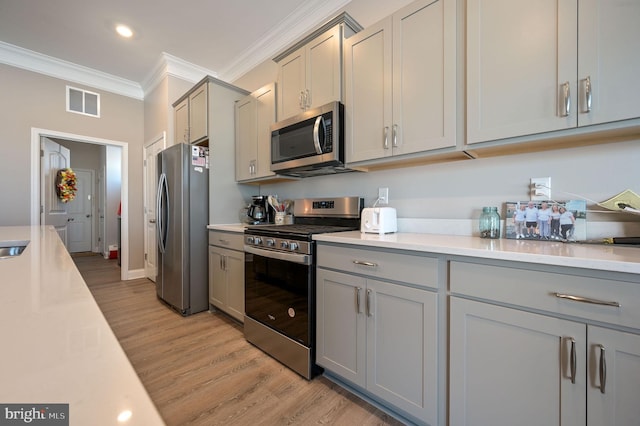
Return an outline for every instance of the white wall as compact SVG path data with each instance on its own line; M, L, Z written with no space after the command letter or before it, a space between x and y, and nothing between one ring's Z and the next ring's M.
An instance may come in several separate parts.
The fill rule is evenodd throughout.
M390 205L396 208L399 218L468 219L479 217L481 206L501 205L505 201L528 200L528 184L531 177L551 177L553 198L559 200L582 198L598 201L602 201L629 188L640 194L640 140L620 143L482 159L470 160L364 173L355 173L309 178L294 182L264 185L259 190L264 194L274 193L281 197L296 198L315 196L363 195L367 205L371 205L377 197L378 187L389 187ZM594 220L637 221L638 217L627 214L598 214L590 213L587 218ZM588 208L592 208L594 203L588 202Z

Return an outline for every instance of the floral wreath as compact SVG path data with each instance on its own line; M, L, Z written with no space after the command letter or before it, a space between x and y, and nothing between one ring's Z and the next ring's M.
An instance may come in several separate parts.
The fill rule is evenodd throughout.
M72 201L75 197L77 189L77 178L75 172L70 168L67 168L58 170L55 183L56 187L56 192L60 200L64 203Z

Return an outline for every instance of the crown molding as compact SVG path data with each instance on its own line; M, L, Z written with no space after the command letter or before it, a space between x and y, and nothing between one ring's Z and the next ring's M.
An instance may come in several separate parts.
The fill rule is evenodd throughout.
M142 82L142 89L145 95L151 91L168 76L173 76L194 84L201 80L206 76L210 76L217 77L218 73L205 68L191 63L163 51L161 56L152 70Z
M289 15L279 24L262 37L260 41L245 51L229 66L221 71L219 78L225 81L234 81L261 63L274 57L276 53L291 45L297 41L312 29L320 25L349 3L352 0L315 0L313 1L306 1Z
M67 81L85 85L120 95L143 100L144 94L140 84L93 69L29 50L0 41L0 62L8 65L57 78Z

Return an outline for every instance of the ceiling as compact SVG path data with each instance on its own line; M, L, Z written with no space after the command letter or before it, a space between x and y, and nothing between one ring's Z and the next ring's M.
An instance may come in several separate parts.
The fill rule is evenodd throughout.
M349 0L189 0L182 2L170 0L0 0L0 41L15 46L115 76L143 86L166 54L202 68L209 74L230 82L265 60L274 56L314 27L334 16ZM130 25L135 35L130 39L123 39L115 33L114 26L120 23Z

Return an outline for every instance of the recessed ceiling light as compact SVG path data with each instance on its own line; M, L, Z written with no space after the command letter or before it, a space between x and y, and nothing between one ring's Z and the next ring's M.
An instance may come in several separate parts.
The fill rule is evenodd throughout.
M133 33L133 32L128 26L124 25L117 25L116 28L117 33L123 37L128 38L132 37Z

